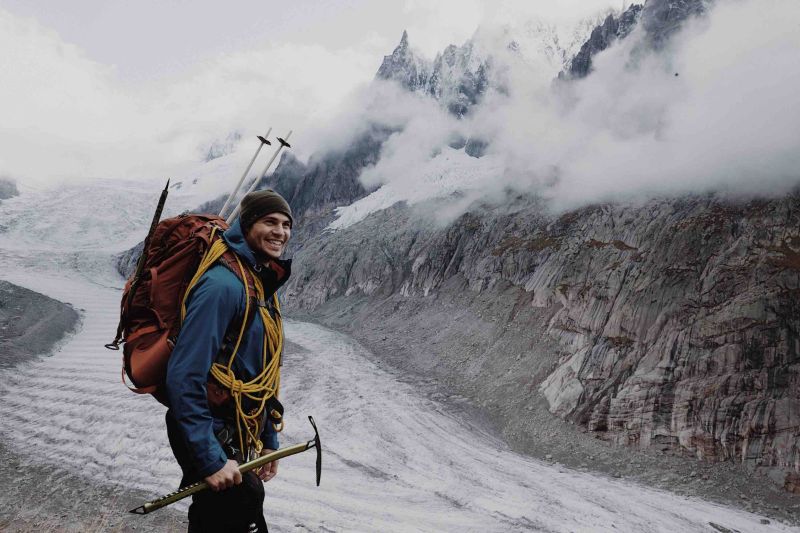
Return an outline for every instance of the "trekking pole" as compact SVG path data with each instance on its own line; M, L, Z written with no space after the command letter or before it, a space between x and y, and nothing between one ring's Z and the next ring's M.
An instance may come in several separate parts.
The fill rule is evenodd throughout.
M138 259L136 268L131 279L131 283L125 303L122 307L120 321L115 338L111 343L105 345L106 348L113 350L119 350L119 346L123 331L122 320L122 315L129 306L132 301L141 277L142 271L144 267L145 251L146 251L151 237L160 219L168 194L169 182L171 181L168 179L159 199L151 224L143 244L142 251Z
M280 449L239 466L239 471L243 474L273 461L303 452L312 448L316 448L316 485L320 486L322 450L318 431L313 417L309 416L309 420L315 432L315 438L307 442ZM144 515L169 505L198 492L208 489L209 485L204 481L200 481L177 490L129 511L130 513Z
M276 137L280 144L280 145L274 153L262 172L260 177L254 181L245 194L248 194L253 191L266 174L269 168L282 149L285 147L289 148L292 146L287 142L292 133L291 129L285 138ZM240 209L238 205L225 221L230 225L232 221L238 214Z
M260 141L260 143L248 166L235 187L226 200L220 211L218 216L223 217L224 213L236 195L243 182L250 170L261 150L264 145L271 145L271 142L267 139L272 130L271 126L264 136L256 136Z

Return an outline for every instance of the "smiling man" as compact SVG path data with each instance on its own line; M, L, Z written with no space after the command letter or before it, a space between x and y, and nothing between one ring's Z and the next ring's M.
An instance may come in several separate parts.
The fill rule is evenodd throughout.
M246 194L241 203L241 215L222 236L229 250L234 252L240 262L220 260L201 277L188 296L185 319L168 364L166 386L170 408L166 416L168 435L173 452L183 472L182 486L204 479L213 490L196 494L189 509L189 532L235 532L260 533L268 531L263 512L264 490L262 482L271 480L277 473L277 460L259 470L240 475L238 464L259 453L264 454L278 448L275 417L271 421L266 415L273 412L277 398L271 398L262 414L251 419L250 431L237 424L236 387L257 382L269 371L270 363L279 364L283 335L277 301L273 296L290 276L291 261L280 259L290 237L293 221L290 207L283 197L270 189ZM211 367L227 367L238 344L231 368L235 379L217 380ZM242 411L251 415L258 412L258 401L241 392ZM247 292L238 272L239 263L251 273L253 284ZM262 301L254 296L255 277L259 280L264 290ZM266 307L268 314L251 311ZM246 294L251 294L249 307Z

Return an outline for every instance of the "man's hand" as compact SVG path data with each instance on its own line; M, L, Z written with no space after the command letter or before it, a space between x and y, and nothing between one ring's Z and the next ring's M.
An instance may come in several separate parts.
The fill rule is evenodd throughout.
M211 475L205 478L206 482L213 491L216 492L227 489L231 487L242 483L242 476L238 468L238 463L234 460L229 459L223 467L223 468Z
M264 482L271 480L277 474L278 466L278 459L262 466L255 470L256 473L260 479ZM271 449L262 449L260 455L263 456L276 451Z

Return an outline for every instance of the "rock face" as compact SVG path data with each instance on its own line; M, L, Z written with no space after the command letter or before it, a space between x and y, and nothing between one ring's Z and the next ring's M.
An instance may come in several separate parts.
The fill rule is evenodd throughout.
M121 253L116 259L116 267L121 276L127 279L135 272L138 259L142 252L144 245L143 240L132 248ZM220 201L216 212L221 208L224 202L224 198ZM199 211L202 212L214 212L214 210L209 210L207 211Z
M615 42L625 38L641 23L645 46L657 49L662 48L672 35L681 28L684 22L692 17L700 15L705 12L707 2L703 0L649 0L643 5L633 4L619 16L609 15L601 25L597 26L572 60L568 69L559 74L559 79L577 79L585 77L591 72L593 56L605 50Z
M32 357L48 353L67 334L71 332L77 327L80 317L77 311L72 307L37 293L0 280L0 367L11 367Z
M466 115L472 106L478 104L490 85L491 59L478 51L475 43L471 40L461 46L450 45L430 63L414 54L409 48L407 32L404 32L400 42L391 55L385 57L376 75L377 79L396 81L409 91L426 93L438 101L454 115L460 117Z
M347 205L364 196L369 192L358 179L364 168L377 162L380 156L380 149L393 130L375 125L364 133L343 151L333 152L320 156L313 156L306 166L292 156L284 157L274 173L265 180L260 188L272 188L282 194L292 207L298 231L293 234L293 246L297 248L308 236L317 234L332 221L334 208Z
M682 26L683 22L692 17L702 14L710 0L648 0L645 4L641 16L642 26L652 44L657 48L661 46Z
M604 22L593 30L589 38L571 61L567 76L562 72L559 77L581 78L587 76L591 70L592 56L606 49L614 42L627 36L637 24L643 7L635 3L619 16L608 15Z
M570 353L541 386L554 412L584 424L604 438L627 445L678 447L702 459L735 461L794 468L800 467L800 341L800 308L797 304L800 239L793 229L799 216L797 198L782 202L755 202L742 206L720 204L659 206L650 212L618 212L619 218L598 213L586 219L594 234L577 257L562 265L562 276L545 290L555 289L563 307L553 318L549 329L567 343Z
M409 45L407 31L404 31L400 42L391 55L385 56L376 74L377 79L395 81L411 92L427 87L431 72L431 65L423 59L414 54Z
M19 193L15 181L9 178L0 177L0 200L8 199L18 195Z
M736 204L705 197L653 202L643 206L595 206L556 217L544 216L534 202L480 216L466 215L445 229L434 229L400 207L377 213L345 231L313 239L296 256L298 276L291 278L286 294L291 306L302 310L339 309L344 317L368 302L374 312L358 315L358 328L383 328L382 321L391 320L395 338L408 339L411 367L451 381L477 398L501 398L517 407L543 393L553 413L585 426L599 438L630 446L668 449L712 461L728 460L789 471L800 471L800 303L800 195L784 199ZM392 318L375 310L392 308ZM423 324L437 324L432 332Z

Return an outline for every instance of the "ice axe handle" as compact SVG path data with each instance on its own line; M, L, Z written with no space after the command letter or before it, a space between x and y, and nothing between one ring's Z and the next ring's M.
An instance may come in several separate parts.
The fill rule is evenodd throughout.
M276 460L303 452L311 448L316 448L317 453L316 464L316 482L319 487L321 475L321 445L318 431L312 416L308 416L315 433L315 438L307 442L280 449L243 464L239 466L239 471L243 474ZM203 480L181 488L176 491L149 502L129 511L131 513L144 515L174 503L191 495L209 488L208 484Z

